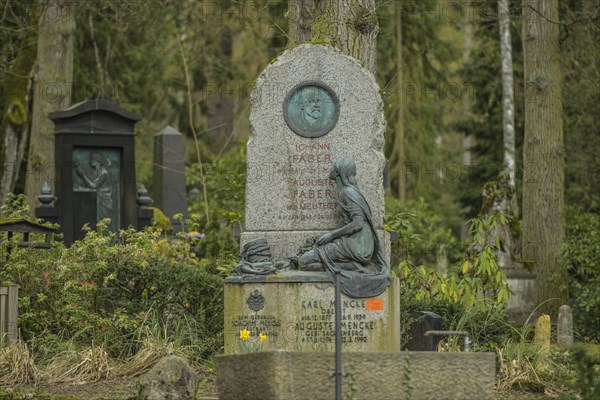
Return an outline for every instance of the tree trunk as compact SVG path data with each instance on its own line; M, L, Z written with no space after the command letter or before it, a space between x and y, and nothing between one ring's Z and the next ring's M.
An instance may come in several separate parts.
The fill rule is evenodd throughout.
M340 49L343 53L354 57L363 63L364 67L374 74L376 73L376 43L379 27L375 9L375 0L315 0L315 6L313 11L312 30L312 41L328 43Z
M27 144L28 129L27 112L23 103L19 100L14 100L8 105L2 126L3 139L1 149L2 155L1 159L3 168L0 180L0 204L4 204L8 193L14 192L22 162L24 158Z
M516 162L515 159L515 138L513 76L512 53L512 49L508 0L498 0L498 16L501 54L503 111L504 161L504 167L508 173L510 178L509 183L515 189ZM516 196L514 196L512 206L516 207ZM513 212L518 211L513 208Z
M11 79L6 83L8 98L2 117L0 127L0 171L0 205L4 203L8 193L14 192L19 176L19 172L27 150L29 127L28 119L29 109L27 97L30 87L30 76L35 57L35 41L25 37L25 42L23 47L12 63L11 68Z
M288 5L288 13L287 17L289 25L288 34L288 40L287 47L290 48L311 40L312 15L314 6L314 0L289 0Z
M391 194L402 201L406 201L406 183L404 166L405 162L405 148L404 119L403 115L404 111L403 96L403 80L402 37L401 8L399 5L395 7L396 13L395 17L396 27L396 69L394 78L396 83L396 98L397 100L396 121L394 129L394 135L389 164L389 178Z
M526 88L525 109L524 165L522 210L523 218L523 258L532 262L537 273L536 290L538 304L547 301L541 308L541 311L555 316L560 305L568 301L567 273L559 261L559 252L564 236L564 159L560 56L559 47L558 2L543 0L523 0L523 29L522 36L524 56L524 76Z
M376 42L379 31L379 26L376 14L375 0L289 0L287 17L289 22L288 37L288 48L309 41L329 44L338 48L344 53L358 59L371 73L376 74Z
M67 0L42 0L40 6L40 17L38 25L38 44L34 80L32 121L27 166L26 194L31 205L35 205L41 184L45 181L53 184L55 171L54 160L54 129L53 124L48 117L49 113L67 108L70 104L73 72L73 52L75 21L75 3Z
M463 133L461 146L462 150L462 166L465 170L469 170L472 165L472 159L471 150L473 143L473 135L468 130ZM472 32L470 24L465 24L464 29L465 35L464 46L465 50L463 56L463 62L468 63L471 57L472 39ZM466 220L461 224L460 231L460 240L465 241L469 237L467 220ZM464 109L466 113L471 113L471 109L469 96L463 96L462 99Z

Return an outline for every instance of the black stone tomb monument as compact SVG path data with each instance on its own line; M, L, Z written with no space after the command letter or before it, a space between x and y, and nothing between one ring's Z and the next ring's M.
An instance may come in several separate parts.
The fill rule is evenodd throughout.
M83 236L81 229L86 222L93 228L100 219L110 218L109 230L114 231L132 226L139 229L138 217L140 212L147 213L152 210L138 210L136 203L136 189L134 143L135 137L134 125L142 118L107 100L96 99L77 104L65 110L51 113L48 117L55 123L55 143L56 177L55 188L57 199L55 207L65 242L69 244ZM42 217L49 212L48 207L41 207L36 210L36 215Z

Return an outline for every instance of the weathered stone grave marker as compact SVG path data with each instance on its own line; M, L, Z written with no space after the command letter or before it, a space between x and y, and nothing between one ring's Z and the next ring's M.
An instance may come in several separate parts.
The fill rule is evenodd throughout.
M537 319L535 327L534 342L540 346L540 352L547 353L550 348L551 327L550 320L550 315L544 314Z
M330 174L335 160L350 159L355 163L357 186L368 204L371 224L389 264L389 236L383 229L384 205L383 173L385 165L383 151L385 122L379 89L372 75L354 59L329 46L315 45L302 45L283 54L259 76L251 96L251 137L248 143L245 232L241 235L241 247L256 261L284 259L296 255L307 239L318 237L345 224L337 211L340 192ZM264 350L279 349L310 351L332 351L334 347L334 290L328 273L291 270L267 276L234 276L227 279L225 291L225 353L239 353L250 343ZM382 293L364 299L342 295L342 334L345 351L399 351L399 294L397 286L393 285ZM240 339L240 332L249 331L249 340ZM267 340L260 340L261 332Z
M573 319L572 312L570 306L566 305L562 305L559 309L557 329L557 344L561 347L566 349L570 349L573 345Z
M358 185L371 208L375 225L383 236L384 201L383 172L385 163L383 148L386 125L379 88L373 76L354 59L328 46L302 45L283 54L258 77L251 97L252 109L250 117L251 137L248 143L245 231L242 235L242 243L261 237L269 242L274 259L293 255L307 238L336 228L341 222L335 211L337 196L334 182L327 178L333 161L342 157L352 158L356 163ZM318 121L314 127L306 128L305 115L310 107L320 108ZM311 101L311 96L317 98L318 105Z
M389 236L383 229L384 206L383 193L384 158L383 153L385 124L382 100L374 77L354 59L329 46L305 44L282 53L258 78L251 97L251 136L248 142L245 231L241 236L241 259L232 276L225 279L225 354L217 357L217 383L220 399L256 398L273 399L339 398L352 380L353 398L431 399L443 392L447 399L476 399L492 397L494 388L495 358L494 353L470 353L400 352L399 293L398 281L389 276ZM333 276L341 283L341 313L336 313ZM335 337L340 333L343 353L336 351L334 361ZM449 388L450 380L463 383ZM388 378L405 376L406 380Z
M153 184L153 198L155 202L155 206L161 210L171 220L175 233L179 232L183 229L178 221L173 220L173 216L179 213L185 218L187 218L187 199L185 169L185 161L184 138L182 134L171 126L167 126L154 136Z
M411 317L416 320L412 325L409 334L410 337L406 345L406 349L414 351L437 351L438 345L440 341L440 336L434 335L425 336L425 333L429 331L438 331L442 330L442 317L434 312L421 311L419 312L412 312Z

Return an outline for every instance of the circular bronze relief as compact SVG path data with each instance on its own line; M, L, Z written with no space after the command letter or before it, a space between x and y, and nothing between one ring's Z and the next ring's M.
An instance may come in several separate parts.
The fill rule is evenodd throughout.
M304 82L292 89L286 98L283 107L284 118L288 126L297 134L304 137L313 138L320 137L326 134L336 125L339 114L339 102L337 97L333 91L327 86L318 82Z

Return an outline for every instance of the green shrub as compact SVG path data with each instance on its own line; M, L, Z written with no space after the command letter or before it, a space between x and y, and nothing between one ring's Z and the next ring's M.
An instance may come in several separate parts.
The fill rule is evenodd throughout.
M592 353L591 351L586 351L586 348L581 346L576 346L572 352L572 359L578 371L577 387L580 392L582 400L591 400L600 398L600 358Z
M413 312L429 311L437 314L442 317L442 325L444 329L449 329L464 311L464 306L459 303L433 298L422 298L417 296L419 289L408 285L403 279L401 282L400 297L401 308L400 319L400 325L402 330L401 341L401 346L404 350L407 344L412 338L410 335L410 330L413 324L419 322L412 316Z
M200 192L194 196L189 206L189 221L187 221L187 228L203 236L193 240L193 250L199 258L212 258L224 260L237 260L238 256L239 242L232 234L234 226L243 220L245 200L246 167L245 146L238 144L220 158L216 160L202 164L202 169L205 179L201 181L200 166L197 162L187 168L186 173L188 186L197 188ZM210 221L207 221L207 208ZM206 189L206 202L205 200L204 189Z
M501 243L490 243L489 236L498 224L506 223L506 219L502 214L495 213L487 217L479 217L469 221L469 239L462 245L465 250L464 254L460 255L458 243L449 230L441 227L439 219L421 199L417 204L413 204L415 212L405 211L402 204L396 202L387 210L392 215L387 218L388 226L398 232L398 242L395 247L405 251L397 269L402 282L401 299L403 338L403 346L409 338L406 334L414 321L410 316L412 311L428 311L435 312L442 316L445 329L462 330L468 331L476 349L493 349L503 342L510 333L510 329L505 310L505 304L508 297L508 283L506 275L498 267L495 251L501 247ZM450 265L447 272L438 271L435 267L435 249L447 244ZM418 249L426 249L425 253L429 257L423 257L423 252Z
M467 306L472 306L479 302L484 302L489 297L497 299L498 304L505 303L508 299L508 281L505 273L499 269L495 253L501 246L501 242L490 243L489 235L498 225L507 222L503 215L496 213L486 217L478 217L469 221L469 229L470 239L464 244L467 250L460 262L450 267L447 273L422 265L416 266L410 258L404 260L399 264L400 276L411 287L416 289L416 299L432 298L464 303Z
M569 287L570 295L573 300L573 308L575 331L586 340L600 341L600 215L583 211L581 208L572 207L567 209L567 219L565 240L562 250L562 261L569 272Z
M419 288L411 287L402 281L401 292L401 325L402 329L401 344L403 349L411 338L408 333L411 327L416 321L410 314L415 311L426 311L433 312L441 316L444 330L464 330L468 332L472 343L472 349L476 351L493 351L503 343L511 334L511 329L507 317L504 304L499 304L493 299L484 297L470 307L460 302L456 302L438 297L425 297L417 296ZM452 342L455 349L462 348L462 338L453 337Z
M402 260L409 259L416 265L435 266L438 256L445 253L450 263L458 261L461 255L460 244L453 235L449 227L443 225L441 216L435 213L422 197L417 200L403 203L396 199L389 197L386 201L386 228L397 232L398 240L392 246L393 261L391 266L395 266Z
M201 179L200 166L197 162L186 168L187 185L198 189L200 193L195 196L189 207L190 215L197 213L201 223L206 224L204 186L206 187L206 198L211 221L218 221L223 220L230 224L234 224L242 219L245 202L246 162L246 150L244 145L236 144L231 150L224 154L219 159L201 164L204 175L204 183ZM205 227L201 225L201 231L205 232Z
M0 219L30 219L30 208L26 196L22 194L18 195L12 193L8 193L5 203L0 206Z
M0 266L0 285L15 284L20 286L19 305L20 309L19 328L25 341L72 341L76 344L106 343L109 355L122 358L133 355L139 348L139 332L145 330L150 322L149 313L155 313L154 320L169 321L170 327L186 326L190 342L194 342L197 353L189 355L198 358L208 358L222 345L223 313L223 280L228 270L225 266L232 260L199 259L191 249L192 239L165 240L157 230L149 229L142 232L124 230L117 233L108 232L105 221L99 223L96 231L88 231L85 237L68 248L56 240L50 250L15 248ZM0 244L0 253L6 254L7 242ZM56 354L61 346L56 345Z

